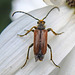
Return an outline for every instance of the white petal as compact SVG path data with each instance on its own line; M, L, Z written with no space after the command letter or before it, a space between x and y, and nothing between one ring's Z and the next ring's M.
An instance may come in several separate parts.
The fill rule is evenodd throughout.
M67 75L74 75L75 73L75 66L74 68L75 64L74 65L75 61L75 46L74 46L71 51L65 58L66 59L62 60L62 62L60 64L61 68L60 69L56 69L49 74L50 75L64 75L62 74ZM74 15L71 19L71 21L67 24L74 26L75 24L75 17ZM65 51L63 51L64 53L65 55ZM71 34L70 36L72 37ZM72 35L72 32L71 33ZM73 41L72 40L72 42L73 42ZM68 44L68 46L69 46L69 45ZM65 48L65 50L66 50L66 49ZM67 48L67 50L68 50L68 49ZM61 51L61 53L62 53L62 52ZM63 56L64 56L64 55L63 54Z
M52 3L58 6L62 5L66 0L60 0L62 1L58 0L50 0Z
M25 34L24 29L29 29L33 26L36 26L36 21L30 17L26 16L28 15L24 15L18 19L10 24L2 33L1 35L0 46L0 75L15 75L13 74L18 75L44 75L42 74L46 75L50 73L56 68L51 62L49 57L50 57L49 53L49 49L48 48L47 53L45 57L44 61L40 62L35 62L33 54L32 47L30 53L30 58L28 62L24 68L22 69L20 69L23 64L24 64L26 57L27 53L27 49L29 45L33 42L33 33L31 33L26 36L22 38L17 36L17 34ZM51 45L53 53L53 59L57 65L58 64L59 64L71 50L74 46L75 44L74 40L75 42L75 33L74 35L75 29L75 25L74 25L75 23L69 22L69 23L67 22L71 20L70 19L73 13L73 10L69 10L69 8L65 10L66 7L61 7L60 10L62 12L58 12L58 10L56 9L53 10L45 20L46 22L46 26L47 28L50 27L56 31L59 32L65 32L62 35L58 36L54 36L53 34L49 33L48 36L48 43ZM50 6L37 10L30 12L30 13L36 17L37 17L41 19L44 17L53 6ZM62 11L63 10L65 11Z
M75 75L75 46L71 51L60 64L61 66L61 68L60 69L56 69L49 74L47 75L64 75L62 74L67 75Z
M64 60L62 61L60 65L62 66L62 67L58 73L58 75L63 75L64 72L64 75L75 75L75 45L72 49L72 50ZM72 26L75 25L75 15L71 18L71 22L70 23ZM73 33L73 32L72 31L72 33ZM74 33L75 33L75 32L74 31ZM70 36L71 36L71 35L70 34Z
M45 3L49 5L51 5L51 3L58 6L62 5L66 0L60 0L62 1L58 0L44 0Z
M53 5L53 3L49 0L42 0L48 5Z
M75 75L75 46L70 53L68 55L62 62L62 64L61 62L62 67L58 73L58 75L63 75L64 72L64 75Z
M27 12L31 11L35 9L41 8L47 5L41 0L13 0L12 3L12 9L11 14L16 11L18 10L19 11L23 11ZM22 16L22 14L18 14L18 15L10 18L13 20L21 16Z

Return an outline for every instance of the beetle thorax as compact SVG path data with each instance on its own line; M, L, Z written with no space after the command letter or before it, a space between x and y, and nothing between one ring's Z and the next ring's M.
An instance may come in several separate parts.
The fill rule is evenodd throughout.
M41 30L45 29L45 26L41 24L40 23L37 27L37 29Z

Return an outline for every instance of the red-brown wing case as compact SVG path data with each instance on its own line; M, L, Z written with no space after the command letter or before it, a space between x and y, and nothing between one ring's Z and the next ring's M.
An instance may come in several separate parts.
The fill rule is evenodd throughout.
M47 30L40 30L36 29L34 32L34 54L37 55L41 49L41 53L44 55L46 53L47 49Z
M47 49L47 30L42 30L41 37L41 46L42 54L44 55L46 53Z

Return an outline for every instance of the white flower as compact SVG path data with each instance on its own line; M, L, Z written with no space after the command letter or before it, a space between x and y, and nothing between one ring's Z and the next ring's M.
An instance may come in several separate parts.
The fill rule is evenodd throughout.
M47 47L47 52L43 61L41 63L40 61L36 62L35 61L33 52L33 48L30 49L30 52L29 59L25 67L21 69L22 65L25 63L28 47L33 41L34 37L33 32L29 33L27 36L21 37L17 36L17 34L23 34L26 32L23 30L28 29L29 29L33 26L35 26L37 25L37 21L29 16L28 16L24 14L24 15L13 22L1 33L0 38L0 75L64 75L74 75L75 73L74 69L75 67L75 63L74 65L75 59L74 61L75 55L74 56L75 50L75 32L75 15L73 15L74 11L73 9L67 8L67 6L61 6L60 8L59 6L60 12L56 9L53 10L48 16L45 20L46 24L46 30L47 28L51 28L55 31L59 33L61 32L65 32L61 35L57 36L53 35L50 31L48 34L48 42L51 46L53 55L53 60L54 60L56 64L60 66L60 69L53 65L53 64L50 60L50 52L48 48ZM47 14L50 9L54 7L55 6L49 5L51 6L47 6L40 9L35 10L29 13L38 18L41 19ZM72 69L74 70L71 70Z

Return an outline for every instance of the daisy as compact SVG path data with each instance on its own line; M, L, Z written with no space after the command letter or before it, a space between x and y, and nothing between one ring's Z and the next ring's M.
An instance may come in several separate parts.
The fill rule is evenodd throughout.
M60 68L56 67L50 60L50 52L48 48L47 47L47 52L45 56L43 61L41 62L39 61L35 62L34 54L33 52L33 48L31 48L28 62L27 63L21 70L21 68L23 65L26 59L28 47L33 41L34 37L32 36L34 36L32 32L27 35L28 36L20 37L16 35L19 34L23 34L27 31L23 31L26 29L28 30L32 27L37 25L37 20L25 14L14 21L1 33L0 38L0 75L64 75L74 75L75 66L74 62L75 62L75 44L75 22L74 7L71 8L71 6L68 2L66 3L63 2L63 4L58 3L60 1L58 0L58 2L56 0L53 5L52 2L48 2L52 4L51 5L43 7L44 8L37 9L30 12L28 13L40 19L42 19L52 8L56 6L55 4L59 5L59 7L60 11L59 11L56 9L52 10L45 20L46 24L45 23L46 29L51 28L56 32L61 33L59 32L64 32L64 33L58 36L53 35L50 31L48 34L48 42L50 45L52 49L53 57L54 62L58 65L60 66ZM17 15L19 14L16 14L13 16ZM47 3L46 0L45 2Z

